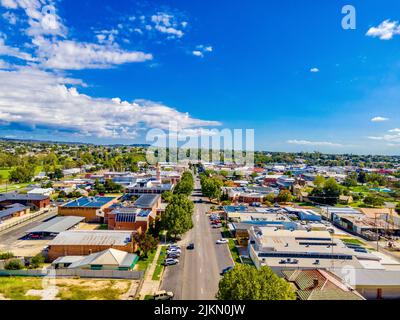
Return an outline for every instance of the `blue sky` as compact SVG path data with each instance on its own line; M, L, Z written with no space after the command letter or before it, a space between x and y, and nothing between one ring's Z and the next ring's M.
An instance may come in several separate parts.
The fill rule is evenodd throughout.
M344 30L341 26L343 1L284 0L220 1L197 0L149 1L70 0L66 1L36 0L0 0L0 137L26 138L103 143L144 143L147 130L154 128L166 130L170 121L178 121L180 131L192 136L203 134L208 128L255 129L255 149L274 151L319 151L332 153L399 154L400 146L400 23L400 2L393 0L378 1L369 0L351 1L356 10L357 25L355 30Z

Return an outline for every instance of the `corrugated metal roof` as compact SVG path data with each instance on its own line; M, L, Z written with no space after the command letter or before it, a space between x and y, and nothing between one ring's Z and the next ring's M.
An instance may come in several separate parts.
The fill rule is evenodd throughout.
M149 195L144 195L140 196L138 200L134 203L134 206L142 208L150 208L154 206L160 198L160 195L152 194L147 194Z
M43 223L40 225L25 232L29 234L34 233L60 233L64 231L66 231L70 229L84 220L86 219L83 217L68 216L66 217L55 217L55 218Z
M132 235L135 232L129 231L114 231L100 230L90 231L78 230L76 231L66 231L59 234L50 244L50 246L55 245L109 245L124 246L131 241Z

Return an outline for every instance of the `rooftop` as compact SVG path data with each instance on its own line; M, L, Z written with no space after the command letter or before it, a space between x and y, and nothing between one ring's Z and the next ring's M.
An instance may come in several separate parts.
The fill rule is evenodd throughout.
M84 231L77 230L79 231L66 231L59 234L50 244L50 245L99 245L108 246L106 245L124 246L128 244L131 240L133 232L131 231L108 231L106 230Z
M62 232L70 229L81 222L86 218L82 217L79 217L68 216L64 217L55 217L55 218L45 222L38 226L27 231L26 232L27 234L38 233L60 233Z
M136 202L133 204L137 207L142 208L152 208L159 200L161 196L160 195L156 195L148 194L149 195L144 195L140 196Z
M63 207L68 208L78 207L93 208L101 208L105 206L116 199L115 197L83 197L76 200L74 200L64 205L63 206Z

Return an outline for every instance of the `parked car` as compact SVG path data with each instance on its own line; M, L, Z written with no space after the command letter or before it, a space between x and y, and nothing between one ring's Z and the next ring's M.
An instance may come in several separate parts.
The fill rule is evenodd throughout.
M180 258L180 254L178 253L172 253L167 255L167 259L175 259Z
M168 247L168 251L170 249L180 249L180 246L173 244L169 244L171 245L168 245L167 249Z
M181 254L181 249L170 249L172 250L168 250L167 253L168 254Z
M211 224L216 224L214 225L218 224L221 224L222 223L221 220L215 220L211 222L213 223Z
M164 263L166 267L167 266L171 266L175 265L179 263L179 260L177 259L173 259L167 258Z
M228 244L229 242L229 240L227 239L221 239L217 241L216 244Z
M195 249L195 245L196 244L192 243L187 246L187 250L194 250Z
M215 224L211 227L214 229L217 229L222 228L222 224Z
M230 271L234 269L235 268L231 266L229 267L228 267L222 270L221 275L222 276L223 276Z
M160 301L171 300L173 299L174 295L172 292L163 291L159 291L154 294L153 299L156 300Z

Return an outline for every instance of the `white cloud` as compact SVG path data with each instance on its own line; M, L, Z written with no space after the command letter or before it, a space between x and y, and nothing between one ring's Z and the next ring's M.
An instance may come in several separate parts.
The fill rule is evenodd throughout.
M48 68L71 70L87 69L104 68L108 68L117 65L128 63L149 61L153 59L153 55L141 52L133 52L125 51L116 46L107 46L91 43L83 43L66 40L52 43L43 38L38 38L34 42L39 48L38 53L43 65Z
M318 146L337 147L343 147L344 145L337 143L328 142L322 141L317 141L299 140L291 140L287 141L287 143L295 145L312 146Z
M372 117L371 122L383 122L388 121L391 119L384 117L378 116L373 118Z
M201 120L190 117L187 113L182 113L160 103L144 100L137 100L133 102L124 101L118 98L112 99L95 98L80 93L76 88L70 86L79 82L79 80L65 78L59 75L30 67L26 67L13 71L0 71L0 117L0 122L15 123L52 128L59 131L64 130L81 135L89 136L122 138L123 137L134 137L141 130L148 128L168 129L171 121L177 121L180 130L198 129L203 127L220 125L218 122Z
M197 47L196 45L196 50L192 51L192 54L195 56L203 58L204 57L206 53L210 53L213 52L213 48L212 46L198 45Z
M169 36L169 38L180 38L184 36L184 32L183 31L178 29L179 25L174 16L172 15L161 12L160 12L150 18L152 19L151 20L155 26L153 27L157 30L162 33L170 35Z
M373 37L377 37L382 40L388 40L392 39L395 35L400 35L400 26L398 21L396 21L384 20L378 27L374 27L370 28L366 34L368 36Z
M201 57L204 57L204 54L200 51L196 50L191 53L195 56Z
M315 68L311 68L310 71L312 73L317 73L321 71L319 69L314 67Z
M392 144L395 143L400 143L400 128L394 128L396 129L388 130L389 134L387 134L380 136L369 136L368 139L378 141L382 141L387 142Z
M18 6L17 2L15 1L17 0L1 0L0 3L3 6L8 9L16 9Z

